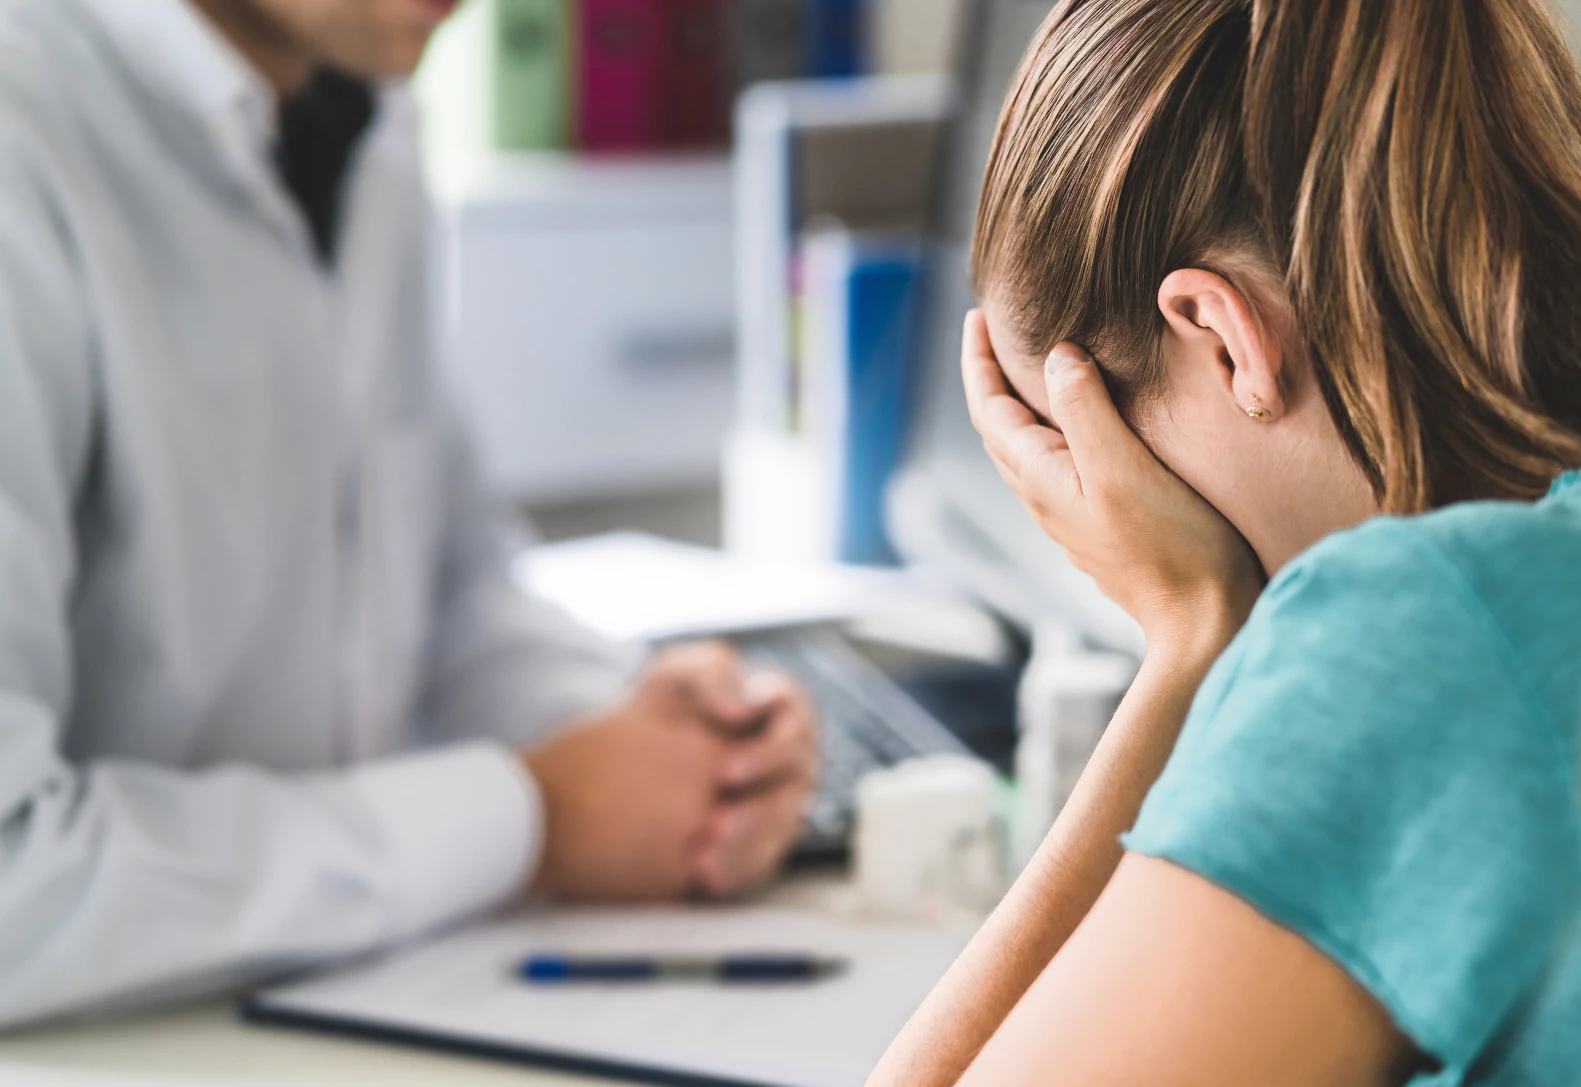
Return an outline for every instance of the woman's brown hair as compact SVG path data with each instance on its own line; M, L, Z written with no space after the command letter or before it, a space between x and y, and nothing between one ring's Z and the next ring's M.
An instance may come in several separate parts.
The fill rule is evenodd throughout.
M1561 471L1581 465L1581 81L1555 13L1544 0L1062 0L1043 24L1010 92L987 169L973 259L977 291L1000 301L1027 349L1041 355L1068 338L1091 349L1122 402L1154 394L1162 383L1157 288L1169 272L1186 266L1215 270L1257 298L1260 279L1279 284L1331 414L1386 511L1414 512L1473 497L1539 497Z

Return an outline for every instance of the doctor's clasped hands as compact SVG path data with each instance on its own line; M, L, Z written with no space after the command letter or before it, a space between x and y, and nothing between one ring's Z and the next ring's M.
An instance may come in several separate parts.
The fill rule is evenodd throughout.
M536 892L564 898L629 900L674 898L693 893L724 895L748 889L770 876L801 830L803 810L818 773L818 747L814 707L802 689L780 673L748 671L729 648L716 642L677 647L657 656L631 695L619 706L525 754L524 759L546 806L544 853L534 885Z

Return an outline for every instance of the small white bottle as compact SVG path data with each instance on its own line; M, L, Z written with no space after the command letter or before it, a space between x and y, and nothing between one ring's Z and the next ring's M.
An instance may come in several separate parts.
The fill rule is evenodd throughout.
M874 916L896 919L943 921L962 914L980 920L997 904L1006 887L1003 798L1000 778L990 766L976 759L949 755L915 759L865 775L857 789L857 817L853 845L857 888L864 906Z
M1052 627L1034 631L1032 656L1023 675L1018 694L1019 738L1016 755L1017 802L1011 825L1011 856L1018 870L1026 865L1043 841L1072 792L1137 671L1136 660L1123 654L1081 651L1066 628Z

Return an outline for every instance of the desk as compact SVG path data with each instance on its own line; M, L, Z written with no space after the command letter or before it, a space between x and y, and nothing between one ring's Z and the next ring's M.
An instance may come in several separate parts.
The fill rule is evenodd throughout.
M345 1085L485 1087L611 1087L624 1081L571 1076L500 1063L447 1056L420 1050L243 1024L237 1017L233 998L151 1014L85 1025L57 1027L0 1038L0 1086L28 1084L27 1078L6 1078L19 1065L55 1074L41 1080L50 1087L65 1086L65 1076L82 1076L85 1087L109 1087L121 1076L140 1087L338 1087ZM762 902L793 909L837 911L846 905L851 890L839 874L808 872L787 880L759 897Z
M245 1025L238 1019L232 999L87 1026L56 1028L0 1039L0 1083L12 1083L5 1075L23 1065L59 1075L83 1076L85 1084L108 1087L123 1076L140 1087L326 1087L348 1085L479 1087L610 1087L618 1081L579 1077L333 1037Z

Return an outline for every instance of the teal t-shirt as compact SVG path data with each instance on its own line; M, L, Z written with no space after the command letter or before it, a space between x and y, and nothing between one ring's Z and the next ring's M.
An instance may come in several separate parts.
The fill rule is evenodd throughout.
M1581 585L1581 482L1571 473L1540 503L1468 503L1414 518L1379 518L1325 540L1279 573L1199 693L1176 750L1125 843L1131 851L1167 859L1221 885L1329 955L1391 1012L1398 1026L1441 1067L1416 1084L1574 1087L1581 1082Z

